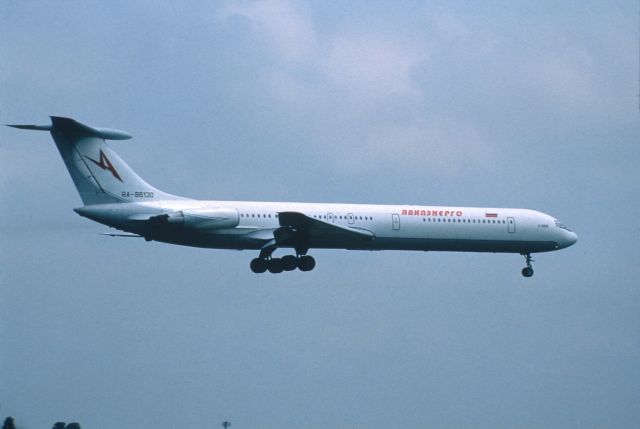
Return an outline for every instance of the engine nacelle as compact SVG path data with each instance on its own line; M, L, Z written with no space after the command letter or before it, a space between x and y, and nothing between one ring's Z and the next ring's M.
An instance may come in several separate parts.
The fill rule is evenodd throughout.
M239 223L239 214L236 209L218 208L204 208L200 209L190 209L178 211L170 214L166 220L168 224L180 225L186 228L193 229L208 230L230 228L236 227Z

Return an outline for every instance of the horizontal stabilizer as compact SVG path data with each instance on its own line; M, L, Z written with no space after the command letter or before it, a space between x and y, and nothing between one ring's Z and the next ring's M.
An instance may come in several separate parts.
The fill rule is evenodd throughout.
M89 136L98 137L107 140L124 140L132 138L131 135L123 131L105 128L92 127L69 118L51 116L52 125L54 129L58 129L69 134L81 136Z
M44 131L58 130L74 136L88 136L101 138L107 140L124 140L132 138L132 136L124 131L106 128L92 127L74 120L70 118L51 116L52 125L15 125L7 124L7 126L20 129Z
M52 125L20 125L6 124L6 126L7 126L19 129L32 130L45 131L49 131L52 129Z

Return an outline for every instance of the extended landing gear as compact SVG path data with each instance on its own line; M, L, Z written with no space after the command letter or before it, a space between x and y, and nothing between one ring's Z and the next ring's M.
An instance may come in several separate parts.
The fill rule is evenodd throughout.
M260 258L254 258L250 263L250 268L252 272L257 273L265 273L268 267L268 260Z
M533 276L534 272L531 263L533 260L530 254L523 254L524 258L525 256L526 264L527 266L521 270L523 276L528 278Z
M315 260L312 256L306 255L298 256L290 255L286 255L281 258L262 257L254 258L250 264L251 271L255 273L263 273L267 271L274 274L297 269L304 272L313 270L316 264Z

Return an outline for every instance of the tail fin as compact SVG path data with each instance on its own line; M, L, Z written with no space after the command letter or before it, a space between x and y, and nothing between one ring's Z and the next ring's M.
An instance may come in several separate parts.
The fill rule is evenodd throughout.
M85 205L157 200L179 199L179 197L163 192L150 185L137 175L107 144L104 140L122 140L132 138L129 134L121 131L103 128L94 128L69 118L57 117L51 117L52 125L8 125L15 128L33 130L50 131L82 200Z

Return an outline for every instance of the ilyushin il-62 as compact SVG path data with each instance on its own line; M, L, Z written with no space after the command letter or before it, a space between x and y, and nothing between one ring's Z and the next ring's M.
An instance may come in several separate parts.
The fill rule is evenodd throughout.
M9 125L15 128L50 132L69 172L84 205L74 210L80 215L121 231L107 235L141 237L146 240L206 248L223 249L256 250L257 256L250 261L250 268L254 273L313 270L317 262L309 253L313 249L447 251L470 252L516 253L524 256L526 265L522 270L523 277L533 276L531 253L555 251L573 245L578 236L552 216L535 210L509 208L443 207L407 205L332 204L289 202L223 201L198 200L169 194L150 185L136 174L105 141L130 139L130 135L122 131L89 126L68 118L51 116L51 125ZM285 249L285 256L274 257L276 249Z

